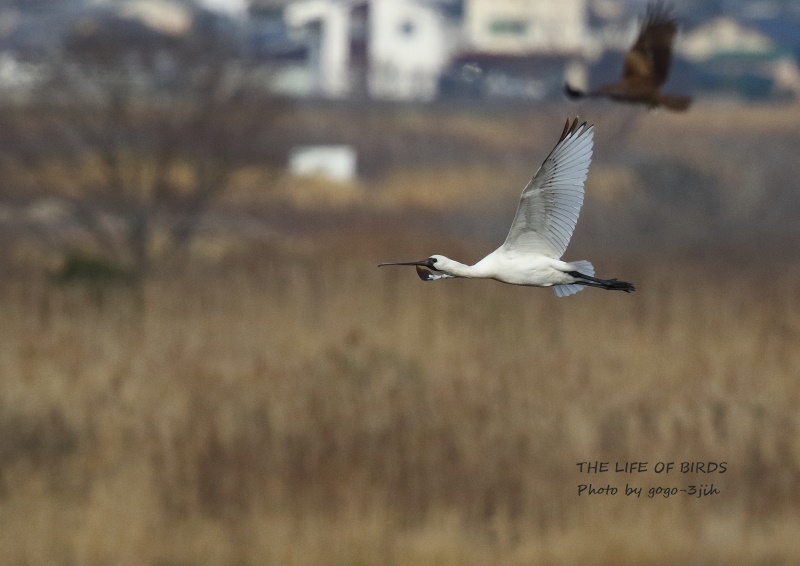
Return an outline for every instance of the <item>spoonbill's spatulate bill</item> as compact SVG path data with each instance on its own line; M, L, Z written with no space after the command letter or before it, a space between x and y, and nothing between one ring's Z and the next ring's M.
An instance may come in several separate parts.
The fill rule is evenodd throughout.
M502 246L471 267L440 255L434 255L422 261L383 263L378 265L414 265L421 280L428 281L454 277L494 279L509 284L546 287L552 287L557 296L562 297L576 293L587 286L630 292L636 290L632 284L614 279L595 278L593 265L587 260L568 262L559 260L566 249L575 227L584 197L583 185L587 175L593 148L593 127L583 123L579 125L577 118L570 124L568 119L557 144L524 190L508 236Z

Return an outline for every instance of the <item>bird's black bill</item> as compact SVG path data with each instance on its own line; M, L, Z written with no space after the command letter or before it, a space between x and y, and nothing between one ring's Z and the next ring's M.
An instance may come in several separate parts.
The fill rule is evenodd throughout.
M378 267L385 266L412 266L425 267L429 269L436 270L434 266L434 260L431 258L419 261L407 262L400 262L382 263L378 265Z
M411 262L392 262L382 263L378 264L378 267L387 266L428 266L430 260L426 260Z

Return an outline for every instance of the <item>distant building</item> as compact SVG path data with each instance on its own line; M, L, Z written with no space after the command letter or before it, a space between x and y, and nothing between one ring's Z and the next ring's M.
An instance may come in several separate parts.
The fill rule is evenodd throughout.
M285 16L287 24L307 46L306 69L309 79L310 93L335 98L355 96L410 100L428 100L435 97L439 75L449 57L444 18L437 5L420 0L304 0L287 6Z
M174 1L160 0L128 0L112 4L118 11L118 16L140 22L155 32L176 36L185 35L192 26L192 11L186 6Z
M731 17L719 17L693 29L682 37L677 46L679 52L689 60L698 61L707 60L715 56L737 54L758 55L767 55L775 51L775 44L769 37L753 29L747 28Z
M588 34L586 0L465 0L465 20L466 42L470 50L487 53L520 54L543 53L582 53L586 48Z
M800 71L793 53L781 48L768 36L729 17L720 17L693 29L678 43L678 51L697 68L696 88L709 94L734 96L752 100L800 95Z
M251 17L281 17L286 6L296 2L298 0L249 0L248 11Z
M370 70L369 79L369 92L373 97L403 99L433 99L437 93L438 78L449 58L449 47L446 42L444 18L437 8L427 3L416 1L388 0L374 0L367 7L369 17L367 31L369 41L367 46Z
M441 77L441 95L448 98L521 99L538 100L561 97L565 79L569 76L573 82L585 82L586 58L591 42L588 34L586 0L465 0L461 47Z

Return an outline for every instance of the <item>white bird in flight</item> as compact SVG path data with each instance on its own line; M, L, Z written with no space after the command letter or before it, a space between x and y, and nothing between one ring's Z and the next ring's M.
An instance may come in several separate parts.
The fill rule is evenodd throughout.
M455 277L492 279L509 284L544 287L551 287L558 297L572 295L587 286L630 292L636 290L633 284L615 279L595 279L593 265L585 260L566 262L561 260L574 230L584 198L584 187L593 150L593 126L587 126L586 122L579 125L577 117L571 124L568 119L557 144L522 192L521 199L509 233L503 245L472 266L466 265L440 255L434 255L423 261L384 263L378 265L414 265L421 280L430 281Z

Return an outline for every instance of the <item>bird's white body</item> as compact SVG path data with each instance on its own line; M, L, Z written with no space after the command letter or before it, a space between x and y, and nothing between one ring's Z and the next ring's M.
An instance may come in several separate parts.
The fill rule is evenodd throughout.
M510 284L548 287L554 285L558 285L574 283L575 279L566 272L576 270L571 264L539 254L518 254L499 248L472 266L462 264L456 261L440 256L436 264L437 270L456 277L475 278L487 278Z
M561 297L573 294L588 286L631 292L635 288L630 283L595 278L593 265L586 260L567 262L560 259L566 249L575 227L584 197L583 185L587 175L593 149L593 126L579 125L577 119L571 125L568 121L556 146L524 189L506 241L496 250L471 267L440 255L434 255L423 261L382 264L380 265L415 265L420 278L429 281L453 277L492 279L510 284L553 288L556 295Z

